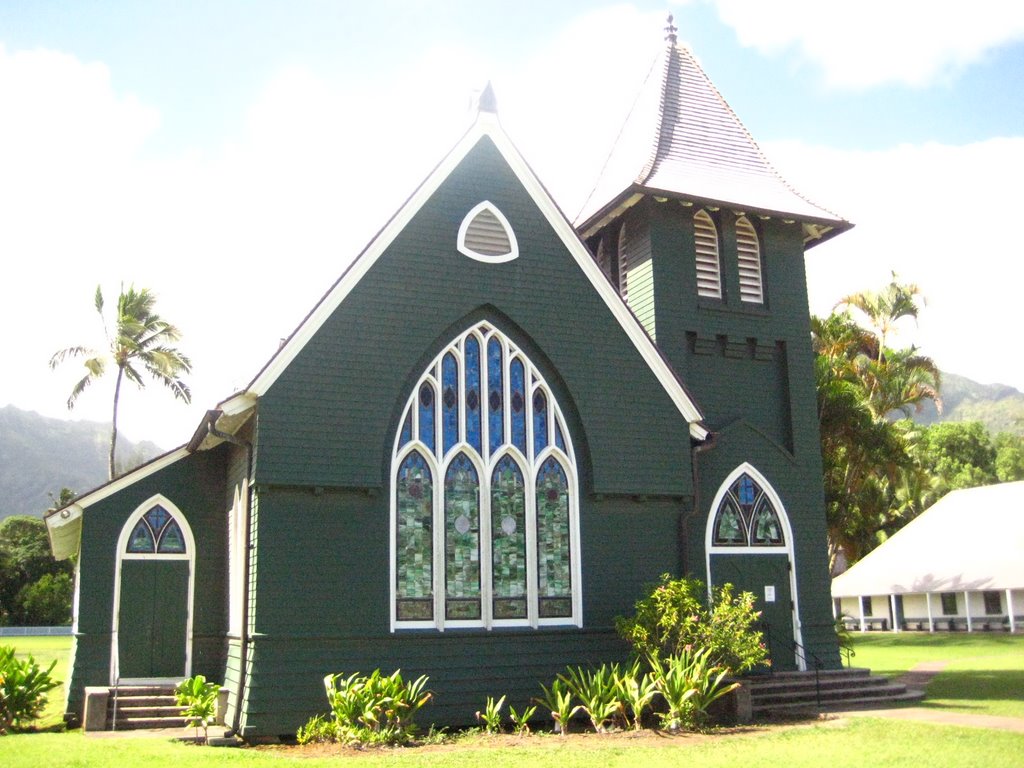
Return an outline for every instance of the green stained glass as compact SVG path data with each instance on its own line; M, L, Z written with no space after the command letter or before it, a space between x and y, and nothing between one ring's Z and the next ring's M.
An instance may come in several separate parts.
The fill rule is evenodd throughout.
M553 458L549 458L542 466L537 477L536 505L537 509L538 590L541 601L541 616L571 616L571 563L569 527L569 492L566 474L560 463ZM548 603L546 598L558 598Z
M743 545L747 542L740 513L730 498L726 497L721 504L715 526L714 543L724 545Z
M752 544L756 546L765 546L782 545L784 541L780 522L771 504L766 498L762 498L754 514Z
M452 460L445 476L444 497L445 537L446 617L454 619L474 619L480 617L480 547L479 478L475 467L466 454L461 453Z
M185 553L186 549L183 535L179 526L173 519L169 519L160 538L158 549L158 553L171 553L178 554Z
M495 618L527 618L527 608L525 599L527 583L526 556L526 497L523 475L519 465L507 454L498 463L492 475L491 490L492 572Z
M156 549L153 536L145 520L139 520L132 532L127 545L126 551L130 553L153 553Z
M433 541L433 488L431 472L424 459L418 452L414 451L408 455L399 467L396 480L397 506L397 595L399 602L399 618L432 618L433 572L432 563Z

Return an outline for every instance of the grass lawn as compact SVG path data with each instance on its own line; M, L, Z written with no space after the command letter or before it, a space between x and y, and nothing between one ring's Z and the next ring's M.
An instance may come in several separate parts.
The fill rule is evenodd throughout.
M383 766L435 767L487 765L491 768L528 765L543 768L609 768L641 765L652 768L693 764L708 768L729 766L758 767L819 768L825 762L830 768L915 767L928 765L952 768L983 765L987 768L1018 768L1024 749L1024 734L863 718L806 725L729 730L706 736L652 737L633 739L627 734L572 736L564 741L555 736L484 738L451 746L364 752L345 751L316 754L293 748L257 748L223 749L198 747L155 738L101 738L76 732L14 735L0 738L0 764L7 768L26 768L75 766L144 765L154 768L189 768L193 766L302 766L314 768L351 761L360 768Z
M11 636L0 638L0 645L15 648L16 657L27 658L30 654L42 669L46 669L52 661L57 660L51 675L63 684L68 680L70 653L72 638L68 636ZM37 723L37 727L44 728L60 725L63 721L62 717L64 708L65 697L64 686L60 685L48 694L48 701L41 718Z
M853 660L854 665L868 667L882 675L899 676L921 662L949 661L948 666L928 684L923 706L984 714L1024 717L1024 634L992 633L905 633L853 633L853 642L856 654Z

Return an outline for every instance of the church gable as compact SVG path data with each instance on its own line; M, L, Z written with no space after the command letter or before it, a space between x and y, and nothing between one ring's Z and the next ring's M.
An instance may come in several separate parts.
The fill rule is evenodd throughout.
M696 409L637 321L629 313L574 234L548 198L525 185L498 133L484 132L396 232L384 231L388 246L373 254L374 244L361 258L373 257L369 267L357 262L358 281L346 288L347 274L332 293L346 287L344 299L330 309L331 293L310 317L318 325L313 333L301 328L283 352L289 364L272 363L250 389L267 388L260 401L259 473L265 482L370 487L382 485L382 453L389 453L400 409L429 359L474 322L487 321L521 345L573 406L567 429L587 433L596 485L607 491L681 493L689 487L687 467L691 433L703 434ZM664 458L652 463L644 445ZM688 417L664 418L684 410Z

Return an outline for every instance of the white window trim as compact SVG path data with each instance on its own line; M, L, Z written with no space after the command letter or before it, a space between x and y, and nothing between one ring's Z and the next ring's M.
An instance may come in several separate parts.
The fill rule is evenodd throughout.
M486 263L504 263L516 259L519 255L518 243L514 231L505 215L489 200L484 200L475 206L466 215L462 221L457 236L457 248L460 253L472 259ZM510 248L508 253L495 256L480 253L466 246L466 237L470 226L477 216L485 210L493 214L502 226L509 240Z
M191 676L194 596L195 566L195 541L187 519L177 506L166 497L158 493L139 505L129 517L122 528L117 543L114 582L111 643L110 684L175 682L183 678L120 678L118 636L122 575L123 560L187 560L189 567L186 623L184 679ZM125 551L131 534L139 520L155 505L163 506L178 525L184 538L186 553L129 553Z
M243 621L243 604L242 593L244 589L244 551L245 545L244 526L248 516L246 512L249 497L248 488L248 479L243 479L241 483L235 486L232 507L228 510L229 522L229 560L228 565L229 587L229 634L235 636L241 635Z
M792 528L784 506L776 491L764 475L748 462L744 462L733 470L720 486L710 507L705 530L705 572L709 595L712 588L711 555L787 555L790 565L789 570L790 592L793 603L793 639L802 646L802 639L800 605L796 575L797 571ZM718 545L714 544L714 526L719 507L733 483L743 474L749 475L761 488L771 502L782 526L785 540L783 546L750 546ZM807 667L802 654L795 654L798 668L803 670Z
M582 577L579 516L579 483L571 440L559 407L542 375L522 352L490 323L480 323L460 335L437 355L417 381L403 409L394 440L389 483L390 505L390 533L389 538L390 572L389 609L391 632L409 629L490 629L508 627L582 626ZM432 475L433 597L434 619L427 621L398 621L397 616L397 496L394 485L397 469L411 452L417 451L426 463ZM444 477L453 459L464 452L476 468L480 482L479 514L481 620L448 620L445 615L444 530ZM496 466L506 454L514 457L523 475L526 503L527 619L494 619L492 613L491 513L490 480ZM536 474L549 457L556 457L566 475L569 491L570 564L572 613L570 617L540 618L537 579ZM489 426L486 409L481 406L481 446L488 457L486 462L465 439L465 340L475 336L480 348L480 396L483 403L489 390L486 344L494 337L503 345L503 434L507 440L491 456ZM515 357L524 365L524 395L531 400L539 389L547 399L549 440L547 447L534 457L533 465L511 441L510 377L509 370ZM441 385L434 373L447 353L455 355L459 372L459 440L447 451L443 450ZM434 439L443 458L438 462L432 448L416 438L399 447L406 412L411 414L412 435L419 436L419 391L426 381L434 388ZM530 453L534 444L533 418L525 419L527 448ZM555 445L556 426L561 433L565 452Z

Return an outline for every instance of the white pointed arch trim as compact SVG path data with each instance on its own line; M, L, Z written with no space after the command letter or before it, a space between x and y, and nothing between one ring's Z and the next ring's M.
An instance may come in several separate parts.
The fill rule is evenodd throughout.
M705 574L709 592L712 586L711 555L739 555L744 556L787 555L790 563L789 573L790 587L793 603L793 636L795 641L802 645L801 618L793 534L789 518L781 499L768 479L748 461L738 466L727 476L718 489L708 511L705 529ZM714 545L714 526L719 507L733 483L745 473L758 484L771 502L783 529L785 543L781 546L756 546ZM797 653L797 662L800 669L804 668L806 663L801 655Z
M191 676L195 575L195 540L187 519L178 507L163 494L157 493L138 506L126 520L118 537L115 564L110 663L110 685L125 681L120 679L118 636L123 561L138 559L161 560L187 560L189 569L187 602L185 648L185 664L184 677ZM182 553L129 553L125 551L134 527L150 509L157 505L162 506L179 526L185 543L186 551ZM160 678L157 682L170 682Z
M514 231L505 215L490 201L484 199L466 214L459 228L457 239L457 248L460 253L475 260L487 263L502 263L514 260L519 254L518 244Z
M579 483L571 435L550 386L525 353L490 322L483 321L467 328L438 353L416 381L403 409L394 440L389 480L390 508L390 630L562 626L582 626L582 576L579 525ZM481 619L455 620L445 618L445 512L444 483L450 465L461 454L467 454L479 476L479 534L481 581ZM398 517L397 478L400 467L414 450L421 456L432 475L431 517L433 619L398 621ZM493 615L492 510L491 484L496 467L506 455L516 463L523 475L526 543L527 617L501 620ZM538 474L548 458L556 461L565 475L569 502L569 568L571 616L552 618L541 617L538 572L536 499ZM443 361L450 354L457 363L458 436L453 445L445 450L442 397L445 389ZM467 435L466 341L472 337L479 344L479 438ZM490 428L488 345L494 340L501 348L501 441L491 450ZM523 365L523 390L524 448L518 447L512 437L512 388L510 371L514 360ZM420 429L421 410L420 390L427 382L433 386L435 395L429 409L433 427L433 447L423 441ZM535 440L534 399L538 393L543 393L546 433L539 442ZM411 426L406 440L406 424ZM479 439L479 450L472 442Z

